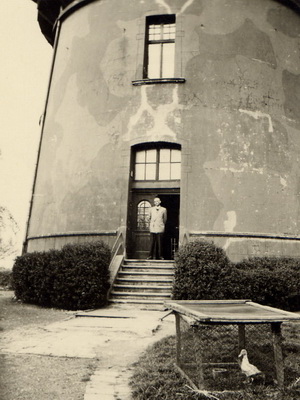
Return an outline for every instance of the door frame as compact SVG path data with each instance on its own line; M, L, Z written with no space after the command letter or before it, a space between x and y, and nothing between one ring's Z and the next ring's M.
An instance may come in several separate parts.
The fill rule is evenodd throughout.
M153 199L159 196L162 200L162 206L166 206L169 217L166 224L166 230L164 235L165 251L164 257L167 259L173 259L175 250L177 249L179 237L180 205L180 187L172 188L151 188L149 184L148 188L132 188L130 192L128 207L127 236L126 247L128 258L141 259L145 259L149 255L150 237L150 232L147 230L138 232L136 225L137 223L137 219L136 214L138 201L148 200L153 206ZM141 248L136 248L140 238L143 243ZM169 206L173 204L172 209ZM170 240L170 243L166 241Z
M159 142L147 142L135 144L131 148L130 172L127 219L126 249L128 257L131 259L136 252L134 236L137 231L137 217L133 215L137 212L137 208L136 197L141 194L145 194L145 198L139 200L148 200L153 205L154 198L161 196L170 201L171 196L177 195L177 221L178 225L176 234L179 239L180 184L180 175L178 175L176 168L181 161L174 152L176 158L172 159L172 152L168 161L161 157L161 151L165 149L174 150L181 150L181 144L172 142L157 141ZM156 150L155 160L150 156L149 162L145 153L145 158L136 162L136 154L139 152L143 153L149 151ZM160 167L170 168L169 173L165 175L165 179L160 179L159 176ZM144 233L145 236L144 243L148 240L150 245L150 232L145 230ZM146 171L150 164L150 175L146 176ZM176 211L174 214L174 206L172 205L173 214L172 218L176 219ZM138 178L135 178L137 166L139 171ZM173 170L174 174L171 173L171 166L176 167ZM155 173L153 176L153 167L155 165ZM144 249L143 258L146 254L146 250ZM143 164L145 168L143 173ZM163 201L161 206L164 206Z

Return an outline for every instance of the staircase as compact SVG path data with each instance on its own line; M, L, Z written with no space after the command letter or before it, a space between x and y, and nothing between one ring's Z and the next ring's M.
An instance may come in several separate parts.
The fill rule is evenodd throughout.
M125 260L118 273L111 292L110 295L109 301L113 303L127 303L150 304L161 304L166 300L171 298L172 283L174 274L173 261L165 260Z

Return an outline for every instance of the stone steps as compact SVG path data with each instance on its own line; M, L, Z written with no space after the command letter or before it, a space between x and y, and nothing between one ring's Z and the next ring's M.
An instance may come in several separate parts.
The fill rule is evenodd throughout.
M172 286L174 271L173 261L159 260L125 260L117 276L111 292L110 293L110 302L115 303L128 303L151 304L161 304L166 300L171 299Z

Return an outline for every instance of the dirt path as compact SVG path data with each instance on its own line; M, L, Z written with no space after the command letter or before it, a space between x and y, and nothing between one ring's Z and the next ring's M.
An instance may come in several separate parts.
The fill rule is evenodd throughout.
M117 398L124 400L130 398L127 384L132 364L147 347L164 336L174 333L173 319L169 317L162 322L161 318L166 314L161 311L151 311L130 306L117 306L82 314L77 318L74 313L67 313L63 311L43 309L37 307L18 304L11 301L11 294L1 292L0 305L4 305L4 312L2 316L1 355L3 363L1 363L3 399L8 400L33 400L42 398L46 400L62 398L66 400L75 400L79 399L92 400L101 394L103 400Z

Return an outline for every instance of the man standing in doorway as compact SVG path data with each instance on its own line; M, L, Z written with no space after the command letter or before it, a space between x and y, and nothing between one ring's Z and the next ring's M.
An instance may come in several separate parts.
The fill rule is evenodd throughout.
M150 253L148 259L163 259L162 254L162 240L163 234L165 230L165 226L167 218L167 209L161 206L161 201L157 196L154 200L154 206L150 210L150 240L151 238Z

